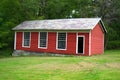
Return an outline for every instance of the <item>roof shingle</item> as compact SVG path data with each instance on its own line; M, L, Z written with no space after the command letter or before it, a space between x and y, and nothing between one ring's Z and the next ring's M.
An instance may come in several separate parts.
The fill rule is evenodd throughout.
M25 21L14 28L12 29L15 30L43 30L41 29L46 30L92 30L95 26L101 19L102 18L77 18L73 19L61 19L47 20L37 20L29 21Z

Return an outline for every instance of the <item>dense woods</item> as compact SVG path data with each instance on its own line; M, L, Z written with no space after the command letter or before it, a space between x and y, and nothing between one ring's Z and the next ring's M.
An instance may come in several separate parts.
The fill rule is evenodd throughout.
M106 45L106 49L120 49L120 10L120 1L118 0L1 0L0 5L0 55L4 54L3 53L3 51L9 51L9 52L13 50L14 36L14 31L10 30L14 27L20 23L27 20L33 20L50 19L54 19L71 18L84 18L97 17L101 17L104 22L108 32L106 35L105 43ZM9 55L8 52L7 55Z

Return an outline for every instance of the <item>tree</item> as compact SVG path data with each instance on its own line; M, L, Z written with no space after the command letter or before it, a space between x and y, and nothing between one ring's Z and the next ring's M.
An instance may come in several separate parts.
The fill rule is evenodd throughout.
M107 39L108 43L111 41L120 41L120 9L120 0L1 0L0 5L0 50L4 49L5 48L14 48L10 46L13 46L13 31L11 31L11 29L20 23L26 20L47 19L54 19L69 18L73 18L92 17L101 17L107 27L108 32L107 36L108 40Z

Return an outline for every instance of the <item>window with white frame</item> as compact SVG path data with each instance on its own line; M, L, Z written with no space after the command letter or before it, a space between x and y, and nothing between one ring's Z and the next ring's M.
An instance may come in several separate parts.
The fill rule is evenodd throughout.
M64 49L62 50L66 49L66 33L58 33L57 36L57 49Z
M39 47L46 48L47 46L47 32L40 32L39 35Z
M23 46L25 47L29 47L30 45L30 32L24 32L23 39L24 43L23 41Z

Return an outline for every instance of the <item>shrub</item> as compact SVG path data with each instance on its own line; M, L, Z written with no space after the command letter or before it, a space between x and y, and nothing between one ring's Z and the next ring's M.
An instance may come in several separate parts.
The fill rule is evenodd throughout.
M0 57L5 57L6 56L7 57L12 55L13 50L11 49L6 49L4 50L0 50Z
M120 49L120 41L109 41L107 45L107 49Z

